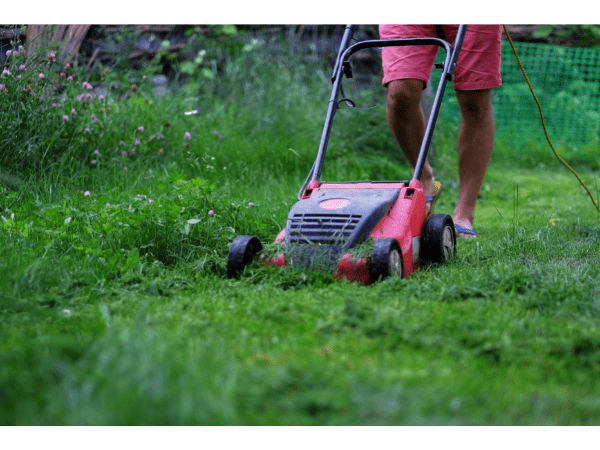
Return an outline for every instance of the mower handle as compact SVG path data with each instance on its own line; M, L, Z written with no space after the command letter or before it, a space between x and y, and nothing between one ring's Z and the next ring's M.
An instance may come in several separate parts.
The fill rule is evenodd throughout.
M397 46L420 45L436 45L446 50L446 57L443 66L443 72L437 90L413 175L413 179L420 180L422 172L426 159L447 81L452 80L457 60L466 32L467 25L460 25L456 36L454 49L446 40L435 38L419 38L376 40L363 41L346 48L347 44L356 28L356 25L348 25L345 30L332 75L333 86L323 131L316 159L303 185L298 194L299 201L310 179L319 181L332 126L333 118L337 109L339 108L337 98L341 88L342 76L345 72L344 67L351 55L356 52L367 48Z

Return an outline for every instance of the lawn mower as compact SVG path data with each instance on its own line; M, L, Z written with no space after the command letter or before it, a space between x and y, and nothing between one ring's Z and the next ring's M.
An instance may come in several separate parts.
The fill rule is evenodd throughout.
M271 255L262 255L263 245L255 236L237 236L231 245L228 257L227 274L229 278L237 277L246 266L257 258L267 265L297 267L303 270L318 270L330 272L335 278L358 281L366 285L392 276L405 277L426 263L443 263L455 254L456 237L452 217L444 214L427 214L426 199L420 180L447 82L452 79L458 56L466 30L466 25L460 25L453 48L447 41L436 37L380 40L368 40L348 45L357 26L349 24L345 29L332 74L333 87L318 152L312 167L298 194L298 201L290 210L285 227L274 240L281 246L281 252ZM445 61L434 65L443 70L434 100L412 179L408 181L372 181L320 182L321 175L334 115L342 102L351 108L355 106L352 100L343 97L342 76L353 77L349 57L361 49L405 45L436 45L445 49Z

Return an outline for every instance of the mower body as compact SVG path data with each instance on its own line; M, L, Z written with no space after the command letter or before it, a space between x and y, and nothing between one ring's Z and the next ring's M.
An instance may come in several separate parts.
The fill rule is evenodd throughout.
M332 273L333 277L370 284L375 276L370 266L371 252L360 251L354 254L353 249L369 240L395 239L401 247L401 277L407 276L417 268L426 213L425 195L418 180L409 181L375 182L310 183L301 200L291 208L285 228L277 237L275 242L284 245L287 251L271 258L262 259L264 263L282 267L286 265L307 270L322 270ZM365 250L370 250L370 246L364 246Z

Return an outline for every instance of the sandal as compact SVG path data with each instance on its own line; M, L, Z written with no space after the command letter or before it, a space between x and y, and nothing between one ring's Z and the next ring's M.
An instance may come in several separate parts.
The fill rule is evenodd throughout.
M476 232L472 229L471 229L464 227L455 224L454 226L456 233L461 234L477 236L477 232Z
M434 210L435 204L440 195L442 186L439 181L435 181L433 187L433 191L432 195L426 197L426 219L432 214Z

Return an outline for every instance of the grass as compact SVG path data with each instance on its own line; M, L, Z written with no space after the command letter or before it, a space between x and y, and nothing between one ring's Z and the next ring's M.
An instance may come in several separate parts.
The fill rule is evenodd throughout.
M600 389L595 381L600 373L600 227L596 211L576 180L551 158L528 169L526 151L515 154L498 142L477 206L477 240L459 241L457 255L447 266L419 270L404 280L389 280L370 287L332 280L331 276L252 264L237 281L224 278L227 250L235 235L253 234L268 244L280 230L316 152L326 108L329 68L314 67L309 79L303 66L268 64L256 57L243 83L227 73L209 94L190 82L167 98L154 98L142 79L136 91L129 89L136 74L98 75L97 84L109 89L102 105L92 103L68 123L58 119L29 140L45 150L50 135L60 144L35 170L19 161L2 166L0 245L4 254L0 267L0 423L6 425L599 425L600 421ZM379 103L375 110L338 112L323 179L405 179L409 170L391 140L383 114L381 89L356 94L364 107ZM456 124L446 122L440 127L431 161L444 188L436 211L451 213L458 194L455 154ZM597 195L598 171L576 167ZM95 123L90 106L106 108L110 101L113 111ZM193 107L201 111L196 116L182 114Z

